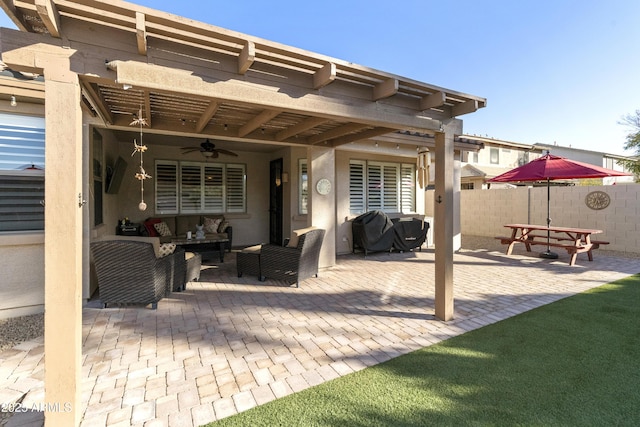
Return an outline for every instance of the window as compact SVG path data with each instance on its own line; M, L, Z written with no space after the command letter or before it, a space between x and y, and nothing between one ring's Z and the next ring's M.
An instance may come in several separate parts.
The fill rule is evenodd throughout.
M299 159L299 183L298 187L299 191L299 214L308 214L308 172L307 159Z
M519 152L518 153L518 166L521 166L528 163L529 161L529 152L527 151L521 152L523 151Z
M349 195L350 209L351 214L360 214L370 210L381 210L387 212L415 212L415 166L411 164L405 164L352 160L349 165L350 169Z
M490 163L493 164L499 164L499 149L497 148L490 148Z
M0 113L0 232L44 230L44 209L43 205L44 195L45 129L44 118Z
M242 213L246 211L246 168L244 164L207 163L167 161L157 161L155 173L156 197L156 205L155 209L157 214L200 213Z

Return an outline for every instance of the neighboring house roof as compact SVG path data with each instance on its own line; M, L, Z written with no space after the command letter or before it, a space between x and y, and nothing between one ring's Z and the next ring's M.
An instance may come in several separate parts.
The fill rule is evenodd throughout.
M492 138L466 134L461 136L461 139L467 139L476 141L481 144L495 146L500 146L506 148L519 149L525 151L542 151L536 145L526 144Z

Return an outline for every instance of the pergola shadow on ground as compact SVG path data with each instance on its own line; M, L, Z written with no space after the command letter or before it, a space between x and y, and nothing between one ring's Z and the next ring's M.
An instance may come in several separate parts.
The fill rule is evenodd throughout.
M97 304L88 304L83 313L83 426L127 424L141 426L153 420L160 425L202 425L443 340L640 271L640 259L614 257L598 250L592 263L580 257L576 266L569 266L566 259L544 260L525 252L506 257L500 247L485 239L483 247L470 247L471 241L464 242L466 248L455 255L455 319L446 323L434 319L434 251L428 248L420 252L339 255L337 265L302 283L299 289L277 281L260 282L256 276L237 277L233 252L223 264L211 262L204 266L200 282L188 284L187 290L160 301L157 311L142 307L96 308ZM43 401L43 339L27 342L0 354L1 396L24 396L23 406Z

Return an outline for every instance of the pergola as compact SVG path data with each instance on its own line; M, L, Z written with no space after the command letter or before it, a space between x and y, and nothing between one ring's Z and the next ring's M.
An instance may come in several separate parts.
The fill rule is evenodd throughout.
M78 425L81 381L82 281L88 233L83 222L83 166L87 161L88 123L119 131L131 131L131 117L141 111L148 125L145 132L181 136L195 136L230 141L307 147L311 178L316 170L333 173L334 149L340 145L385 135L405 144L435 146L436 174L435 186L436 316L444 321L453 317L453 287L454 137L462 133L462 123L457 117L487 105L483 98L465 94L132 4L120 1L58 0L1 0L0 5L20 31L0 28L0 50L3 63L13 70L44 75L46 139L45 278L45 397L48 402L71 402L74 409L71 413L46 413L46 425ZM312 195L311 223L323 221L322 212L331 211L336 201ZM327 250L334 250L333 235Z

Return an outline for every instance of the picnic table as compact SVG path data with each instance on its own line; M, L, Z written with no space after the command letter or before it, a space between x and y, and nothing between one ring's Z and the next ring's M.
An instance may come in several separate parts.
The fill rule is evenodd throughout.
M589 261L593 261L593 257L592 250L609 243L605 241L592 240L590 235L602 233L603 230L527 224L506 224L504 227L511 229L511 236L500 236L496 237L503 244L508 244L506 254L511 255L513 248L516 243L523 243L527 251L531 253L531 246L536 245L541 245L565 249L570 256L570 265L575 265L577 254L586 252L588 256Z

